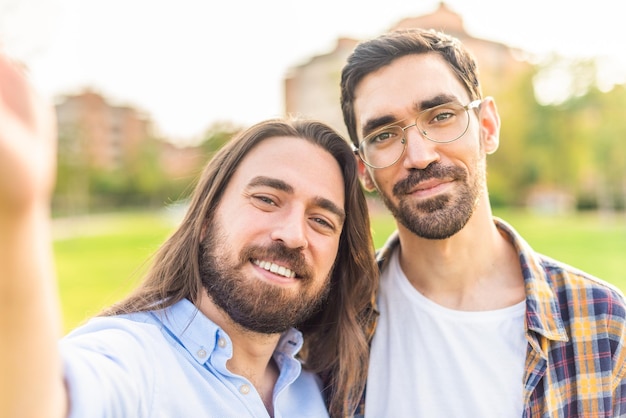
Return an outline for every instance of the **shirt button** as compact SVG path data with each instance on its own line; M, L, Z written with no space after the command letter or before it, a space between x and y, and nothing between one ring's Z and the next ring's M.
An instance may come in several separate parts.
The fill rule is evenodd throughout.
M239 390L241 394L245 395L249 394L250 390L250 387L246 384L244 384L240 386Z
M221 349L222 348L226 347L227 343L225 339L225 338L222 337L218 339L218 345Z
M198 357L203 358L204 358L208 355L207 354L206 350L202 349L199 349L197 352Z

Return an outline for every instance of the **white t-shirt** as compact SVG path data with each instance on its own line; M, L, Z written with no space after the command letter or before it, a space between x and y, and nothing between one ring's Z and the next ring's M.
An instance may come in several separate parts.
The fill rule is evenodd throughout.
M402 271L395 251L382 275L378 302L381 313L372 344L367 386L365 412L366 418L406 417L451 418L491 418L521 417L523 408L523 375L527 344L524 329L525 302L499 310L472 312L451 310L437 304L420 294L410 283Z

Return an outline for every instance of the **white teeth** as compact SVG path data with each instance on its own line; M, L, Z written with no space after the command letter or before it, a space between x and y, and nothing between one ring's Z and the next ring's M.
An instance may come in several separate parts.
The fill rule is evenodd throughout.
M262 261L254 259L253 262L256 265L264 269L285 277L291 278L295 278L295 272L287 268L268 261Z

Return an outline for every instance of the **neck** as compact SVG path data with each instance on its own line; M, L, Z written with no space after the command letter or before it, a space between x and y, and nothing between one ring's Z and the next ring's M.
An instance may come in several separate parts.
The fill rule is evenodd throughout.
M463 229L451 237L443 240L431 240L418 237L400 225L398 227L400 242L400 252L399 257L401 268L413 286L423 295L441 305L452 309L472 311L497 309L512 305L524 299L525 295L521 270L516 252L512 245L499 231L495 225L488 204L484 202L477 207L475 212Z
M273 390L279 374L278 368L272 358L275 349L280 338L280 334L266 334L258 333L245 329L236 323L203 292L200 301L200 311L225 331L231 339L233 347L233 355L227 362L227 367L230 371L247 379L254 387L261 397L270 415L273 416Z

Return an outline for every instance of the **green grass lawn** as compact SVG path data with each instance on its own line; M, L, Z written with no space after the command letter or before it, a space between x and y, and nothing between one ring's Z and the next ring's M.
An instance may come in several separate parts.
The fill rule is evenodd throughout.
M55 225L55 231L63 238L54 240L54 251L63 315L64 330L68 331L86 319L96 314L104 307L122 298L137 284L146 268L153 253L174 229L172 221L162 214L156 213L110 215L80 220L69 224Z
M56 223L55 230L57 238L54 242L54 249L63 315L64 330L68 331L103 308L124 296L141 278L151 255L175 228L172 218L162 213L134 213L82 219L72 223ZM516 228L536 250L587 271L612 283L626 292L626 220L624 216L610 220L603 220L592 214L551 217L533 215L514 211L495 211L496 215L506 220ZM372 227L376 246L380 247L395 226L388 214L373 216Z

